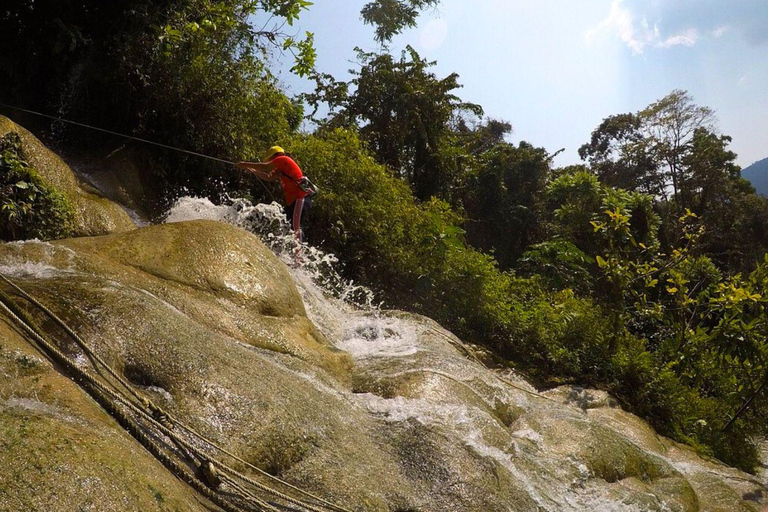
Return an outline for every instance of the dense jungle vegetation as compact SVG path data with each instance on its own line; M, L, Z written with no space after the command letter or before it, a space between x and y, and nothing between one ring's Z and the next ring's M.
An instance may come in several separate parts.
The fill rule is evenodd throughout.
M312 34L293 38L289 27L312 3L302 0L113 0L22 0L0 11L0 101L55 113L78 121L230 159L255 159L274 143L288 147L322 191L315 201L310 240L341 257L348 276L375 288L389 305L430 315L468 341L484 345L546 386L572 382L605 389L662 433L741 468L754 471L758 461L753 439L768 434L768 258L768 201L742 179L727 135L718 132L713 112L679 89L637 112L620 113L604 120L580 149L583 165L554 169L550 152L527 142L508 143L512 123L487 116L482 107L459 99L460 76L438 77L413 48L393 55L386 43L403 28L414 25L419 12L439 0L376 0L363 7L362 21L373 25L381 51L360 54L350 83L315 70ZM271 201L260 185L229 169L167 152L145 151L158 185L169 199L182 187L195 194L220 197L223 191ZM270 71L275 55L285 51L297 57L293 71L317 81L316 93L295 99L285 95ZM3 212L11 212L28 189L4 179L1 186L19 189L3 196ZM3 142L2 172L27 172ZM93 135L71 130L62 134L70 145L91 145ZM7 240L22 233L18 215L21 211L2 232ZM301 120L314 108L314 131L300 133ZM252 16L273 20L262 28L251 25Z

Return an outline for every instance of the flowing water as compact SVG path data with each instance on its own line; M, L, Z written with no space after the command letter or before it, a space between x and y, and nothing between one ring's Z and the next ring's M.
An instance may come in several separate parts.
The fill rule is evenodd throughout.
M643 422L619 409L608 397L586 390L567 388L540 395L520 377L503 378L455 350L456 339L426 318L379 309L371 292L340 277L335 268L336 258L309 246L299 246L289 230L280 205L253 205L238 199L218 206L205 199L184 197L169 211L166 223L205 218L230 223L255 233L287 264L304 301L309 318L337 348L351 354L355 363L353 392L332 391L391 429L422 428L433 436L450 438L495 473L498 486L514 488L508 510L592 510L609 511L646 510L695 510L707 502L701 491L718 483L736 501L747 498L744 510L757 510L756 502L762 500L764 486L757 480L724 466L702 461L686 449L660 438Z

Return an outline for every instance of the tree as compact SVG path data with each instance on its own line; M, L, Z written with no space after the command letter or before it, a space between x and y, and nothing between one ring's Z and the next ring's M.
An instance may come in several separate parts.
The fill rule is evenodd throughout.
M214 3L202 0L183 0L159 3L147 0L101 2L89 0L34 1L26 0L18 2L0 12L0 43L4 49L0 56L0 90L6 98L33 101L36 105L60 103L89 85L88 81L96 72L109 77L122 66L129 69L140 81L152 78L142 64L133 60L138 56L151 58L174 49L194 39L206 41L210 52L218 45L235 60L242 60L256 54L264 56L272 49L295 50L297 57L296 71L305 72L312 67L314 54L308 38L302 41L284 32L283 27L293 23L312 3L306 0L230 0ZM250 22L251 17L259 14L266 15L277 21L269 28L256 29ZM98 99L99 90L89 91L93 99Z
M375 0L366 4L361 11L362 18L366 24L370 24L376 27L376 40L381 43L390 41L393 36L399 34L405 27L414 27L420 11L426 8L438 5L441 0Z
M522 142L518 145L497 141L500 134L494 135L494 131L505 126L493 123L480 129L477 142L488 146L481 152L473 154L473 170L469 172L464 186L463 203L468 219L466 226L468 242L486 252L493 252L501 268L510 268L529 245L541 238L545 187L550 175L550 160L546 149L537 148L526 142Z
M766 341L766 290L768 286L768 258L747 276L722 274L707 256L696 256L703 231L695 214L688 211L679 219L680 239L667 254L630 238L631 246L610 245L596 259L605 280L621 291L606 306L616 315L619 324L628 326L633 334L645 337L657 366L673 373L678 386L688 389L688 401L677 416L669 419L675 424L672 435L694 444L708 446L718 458L747 470L757 463L754 443L749 439L765 430L767 398L763 392L768 379L768 345ZM607 209L604 219L594 222L596 230L612 238L630 231L630 218Z
M650 105L637 114L642 118L643 129L653 148L657 161L666 166L663 176L672 187L674 198L682 209L690 206L690 200L684 185L691 172L683 163L697 129L712 129L714 122L714 112L709 108L694 104L693 99L685 90L674 90L662 99Z
M579 149L580 158L588 161L600 179L609 185L650 194L658 198L666 198L670 189L678 211L692 206L689 192L686 188L692 171L686 163L689 153L698 149L692 146L695 133L698 129L713 130L714 114L711 109L694 104L691 96L684 90L676 90L637 113L620 114L606 118L593 132L590 141Z
M598 181L594 175L577 166L569 169L546 186L546 208L550 218L550 230L554 237L573 243L578 249L593 257L612 250L626 254L637 250L636 244L642 244L648 247L658 247L657 231L659 224L659 218L653 209L653 197L641 193L612 188ZM600 229L596 223L606 223L606 215L610 221L610 227L620 223L621 229Z
M111 2L63 0L59 1L24 1L0 12L0 96L7 101L120 132L136 133L169 144L228 158L251 156L257 149L276 142L297 128L303 115L300 107L289 100L280 90L265 64L270 51L280 48L297 53L296 73L308 73L314 57L310 34L303 42L284 32L283 25L290 25L311 3L305 0L227 0L219 3L206 0L178 0L170 2L116 0ZM172 188L184 184L199 193L209 185L207 177L223 173L222 167L206 169L176 156L164 155L165 165L154 174ZM251 24L253 14L272 16L275 25L262 29ZM72 131L90 145L94 134Z
M442 79L427 70L436 63L422 59L412 47L408 46L397 61L391 54L366 53L358 49L361 66L351 83L356 90L345 99L341 109L331 124L353 124L358 126L362 138L366 141L378 160L411 185L417 198L423 201L441 193L445 184L441 170L441 150L451 131L451 122L459 112L468 111L480 116L483 110L477 105L462 102L452 91L460 87L457 74L453 73Z
M724 134L719 136L705 128L697 128L694 133L682 157L681 166L687 170L680 183L681 188L689 199L691 208L702 214L711 208L714 203L723 202L737 193L752 192L748 189L744 190L740 180L741 169L735 162L737 155L727 148L732 139Z
M705 228L700 245L701 250L723 268L733 272L750 271L761 262L768 246L768 200L755 194L753 187L741 177L741 168L735 164L736 154L728 149L731 138L724 135L718 135L700 127L695 132L683 161L688 174L682 184L686 195L690 200L692 210L698 213Z
M660 196L664 194L664 181L658 170L658 164L654 157L651 144L643 132L643 117L630 113L611 116L605 119L592 133L590 142L580 147L579 154L582 159L587 161L600 180L610 186Z

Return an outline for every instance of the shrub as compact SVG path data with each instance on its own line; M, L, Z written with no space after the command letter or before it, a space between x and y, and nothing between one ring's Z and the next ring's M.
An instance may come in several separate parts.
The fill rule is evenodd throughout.
M25 162L20 139L17 134L11 133L0 139L0 224L0 238L7 241L36 238L44 240L63 238L71 235L74 230L74 209L67 199L56 189L47 185L36 171Z

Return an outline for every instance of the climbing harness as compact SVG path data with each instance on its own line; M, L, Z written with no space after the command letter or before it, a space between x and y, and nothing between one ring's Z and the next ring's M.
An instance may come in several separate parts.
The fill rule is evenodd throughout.
M2 103L0 103L0 107L4 107L53 120L113 135L147 144L156 146L175 151L210 160L234 166L236 162L207 155L201 153L180 148L146 139L125 134L102 128L97 127L51 115ZM275 197L263 181L258 176L256 177L274 201Z
M227 512L252 511L270 511L349 512L349 510L318 497L264 471L225 449L182 422L138 393L129 383L88 347L86 343L53 312L0 272L0 278L55 323L70 337L89 359L95 372L79 366L58 348L25 310L0 289L0 310L17 323L20 327L50 359L61 366L69 376L100 404L124 428L169 470L207 499ZM203 450L200 445L222 454L252 470L272 484L260 482L236 470ZM100 370L105 370L111 379L102 374ZM279 485L283 491L274 487Z

